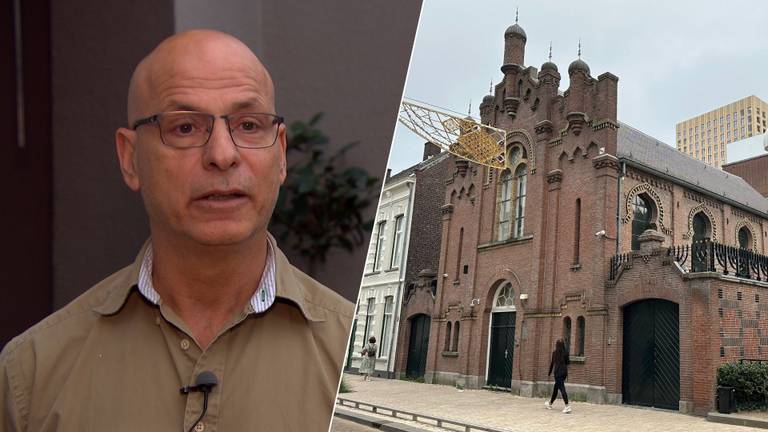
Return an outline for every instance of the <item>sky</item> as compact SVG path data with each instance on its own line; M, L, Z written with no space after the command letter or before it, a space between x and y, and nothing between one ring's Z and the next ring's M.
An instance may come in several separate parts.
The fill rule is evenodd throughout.
M485 0L474 2L450 0L424 0L403 96L466 114L471 104L471 116L479 118L478 104L488 92L491 81L496 84L502 81L503 33L515 20L515 10L519 7L519 25L526 31L525 66L539 67L547 61L550 41L553 47L553 59L562 75L560 91L568 88L567 66L576 58L580 38L582 47L582 60L588 63L593 78L607 71L619 77L618 98L618 119L670 145L674 145L675 123L752 94L768 102L768 2L758 0L704 1L631 1L621 0L607 1L587 0L573 1ZM388 165L394 174L421 161L424 140L397 123Z

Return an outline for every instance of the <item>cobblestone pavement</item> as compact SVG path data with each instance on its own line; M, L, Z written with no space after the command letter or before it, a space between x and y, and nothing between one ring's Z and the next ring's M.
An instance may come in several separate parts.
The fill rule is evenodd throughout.
M359 375L345 375L345 380L353 392L338 395L346 399L414 412L517 432L572 432L591 431L614 432L642 431L665 432L753 432L757 429L710 422L703 418L669 411L623 406L572 402L573 413L562 414L563 403L561 399L556 400L553 410L546 410L544 406L545 399L514 396L508 393L483 390L467 390L461 391L449 386L414 383L400 380L375 379L364 383Z

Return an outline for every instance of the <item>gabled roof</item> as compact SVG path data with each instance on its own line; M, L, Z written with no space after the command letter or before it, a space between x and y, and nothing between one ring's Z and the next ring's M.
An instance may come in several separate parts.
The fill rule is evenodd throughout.
M624 123L620 123L617 139L617 157L621 160L625 160L630 164L655 173L671 181L752 212L758 212L764 217L768 217L768 200L758 192L742 178L695 159L660 141Z
M418 163L395 174L386 179L385 184L389 184L409 176L418 170L423 170L428 168L442 161L449 156L449 152L444 151L436 155L428 158L428 159Z

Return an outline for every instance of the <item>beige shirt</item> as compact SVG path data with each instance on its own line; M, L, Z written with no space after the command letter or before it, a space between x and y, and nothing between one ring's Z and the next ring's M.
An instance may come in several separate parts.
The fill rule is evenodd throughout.
M210 394L207 413L195 431L328 431L353 313L353 305L293 267L279 249L272 243L276 261L276 301L265 313L254 313L250 304L230 322L205 351L201 351L184 324L167 306L150 304L135 287L146 246L133 264L110 276L64 307L7 344L0 357L0 427L6 431L187 431L202 412L203 395L199 393L180 394L180 387L193 384L198 373L208 370L217 376L219 383Z

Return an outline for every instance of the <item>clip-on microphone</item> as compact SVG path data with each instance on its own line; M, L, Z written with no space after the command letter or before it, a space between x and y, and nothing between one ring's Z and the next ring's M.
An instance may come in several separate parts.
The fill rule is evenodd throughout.
M218 379L211 371L204 371L197 375L194 386L185 386L180 388L181 394L187 394L193 392L202 392L204 397L203 404L203 409L201 414L198 418L192 425L188 432L192 432L195 427L202 419L207 411L208 396L214 386L218 385Z

